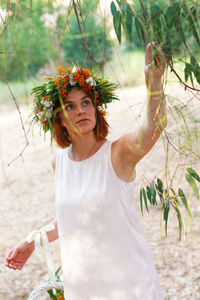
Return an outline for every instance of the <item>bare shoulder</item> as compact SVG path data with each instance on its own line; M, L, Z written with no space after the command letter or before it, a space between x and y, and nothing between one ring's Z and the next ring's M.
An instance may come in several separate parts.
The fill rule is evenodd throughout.
M123 168L135 168L136 164L150 151L158 139L161 133L161 131L156 127L152 126L148 126L147 127L145 123L137 129L135 132L130 132L122 136L117 140L113 142L112 149L112 154L114 163L118 163L123 165Z
M122 136L118 139L112 143L112 154L116 159L120 159L120 161L124 161L124 163L129 163L131 159L130 159L133 155L136 150L136 145L133 141L137 139L137 132L135 133L128 133Z
M52 160L52 167L55 174L56 161L56 156L55 154Z

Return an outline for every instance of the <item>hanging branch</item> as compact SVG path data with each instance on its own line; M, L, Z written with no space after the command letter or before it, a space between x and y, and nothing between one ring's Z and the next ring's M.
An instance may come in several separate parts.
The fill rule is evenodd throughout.
M15 16L15 12L13 12L13 13L9 19L8 18L8 22L5 21L5 23L1 14L0 15L0 16L4 26L4 28L1 34L0 33L0 37L1 39L3 35L7 29L10 22L13 18Z
M70 2L67 14L66 19L63 30L61 34L61 38L58 46L58 59L57 57L58 61L58 65L59 63L60 57L60 53L62 40L64 36L67 26L69 18L72 8L72 1L70 1Z
M18 111L20 117L20 121L22 126L23 132L24 130L24 135L26 140L26 144L22 150L19 155L10 162L8 164L9 167L11 164L12 163L20 157L22 158L22 162L23 160L24 162L23 157L22 155L26 148L29 144L27 136L25 130L22 117L21 112L19 108L18 104L14 95L15 94L13 94L8 82L6 80L5 82L9 90L13 100L14 100L14 102Z
M0 54L15 54L15 52L1 52L0 50Z
M97 64L97 62L92 55L89 50L88 45L84 37L82 35L83 47L84 48L85 48L89 56L95 64L96 66ZM80 24L79 18L75 2L76 1L72 0L75 13L76 17L79 30L81 35L83 34L82 31Z
M141 8L141 10L134 10L126 0L117 0L118 8L112 0L111 7L111 12L113 16L113 23L117 38L118 38L119 44L121 43L122 29L123 28L125 36L129 33L128 37L131 42L133 42L133 37L131 29L134 21L137 36L140 42L146 45L147 41L149 42L154 41L162 48L166 55L168 65L179 81L186 88L200 93L200 89L194 87L193 80L193 75L197 82L200 83L200 66L194 55L191 54L189 49L188 42L185 35L185 24L188 26L187 31L191 33L191 35L199 47L200 45L200 36L198 22L198 7L189 7L183 2L178 3L173 2L165 8L161 8L158 4L152 3L146 11L143 2L139 0ZM184 73L185 75L185 80L181 79L177 72L173 67L173 62L177 49L186 49L187 54L190 56L190 62L184 61L185 65ZM174 35L174 31L175 29L179 39L173 39ZM190 77L193 86L188 85L187 82Z
M180 82L180 83L184 85L186 91L187 88L191 90L193 90L199 92L200 92L200 89L194 88L186 84L181 78L178 74L173 67L171 63L169 63L170 68L171 72L173 72L176 76Z

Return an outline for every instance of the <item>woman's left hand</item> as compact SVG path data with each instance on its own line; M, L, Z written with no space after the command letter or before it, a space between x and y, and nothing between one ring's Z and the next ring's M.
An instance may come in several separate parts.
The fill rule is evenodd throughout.
M151 80L152 83L156 83L155 84L160 82L165 70L166 64L166 57L162 49L154 42L148 44L146 49L145 62L145 76L147 87L148 85L150 76L152 77ZM154 60L154 55L155 57L155 62Z

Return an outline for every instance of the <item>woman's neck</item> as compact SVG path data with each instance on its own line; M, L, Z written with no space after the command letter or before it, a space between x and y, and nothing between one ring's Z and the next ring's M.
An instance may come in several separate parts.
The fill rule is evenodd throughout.
M102 141L103 140L97 140L95 135L94 132L91 132L86 135L82 136L77 136L73 138L72 139L72 144L71 151L70 155L73 160L80 161L86 159L92 155L99 149L99 145L101 145Z

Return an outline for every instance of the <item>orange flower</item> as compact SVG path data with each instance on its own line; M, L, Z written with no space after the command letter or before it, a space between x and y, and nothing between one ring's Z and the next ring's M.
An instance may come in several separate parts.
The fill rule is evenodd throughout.
M41 123L45 126L47 126L48 122L46 121L41 120Z
M59 82L58 78L55 78L54 81L56 87L59 87Z
M60 295L60 297L59 295L57 299L60 300L64 300L64 296Z
M92 87L89 83L87 86L87 90L92 90Z
M67 74L64 78L65 81L69 81L70 79L68 75Z
M72 78L73 83L74 82L76 82L78 78L75 76Z
M63 73L64 69L64 65L59 65L57 70L59 74L60 73Z
M81 77L80 70L78 70L73 78L74 83L76 81Z
M46 100L44 101L49 101L49 98L51 97L47 96L42 97Z
M105 109L107 109L107 104L105 104Z
M79 85L83 87L85 83L85 80L81 75L78 80L79 84Z
M96 104L99 106L103 105L102 104L102 102L98 100L96 100Z
M70 72L71 74L72 70L73 69L69 68L64 69L67 71L65 72Z
M95 92L95 93L96 98L100 97L99 96L98 92Z
M60 91L62 98L65 98L67 95L66 90L62 88L61 87Z
M69 83L69 81L66 81L65 83L65 87L67 87Z
M87 69L82 69L82 71L86 79L87 79L92 76L91 75L91 74L89 70Z

